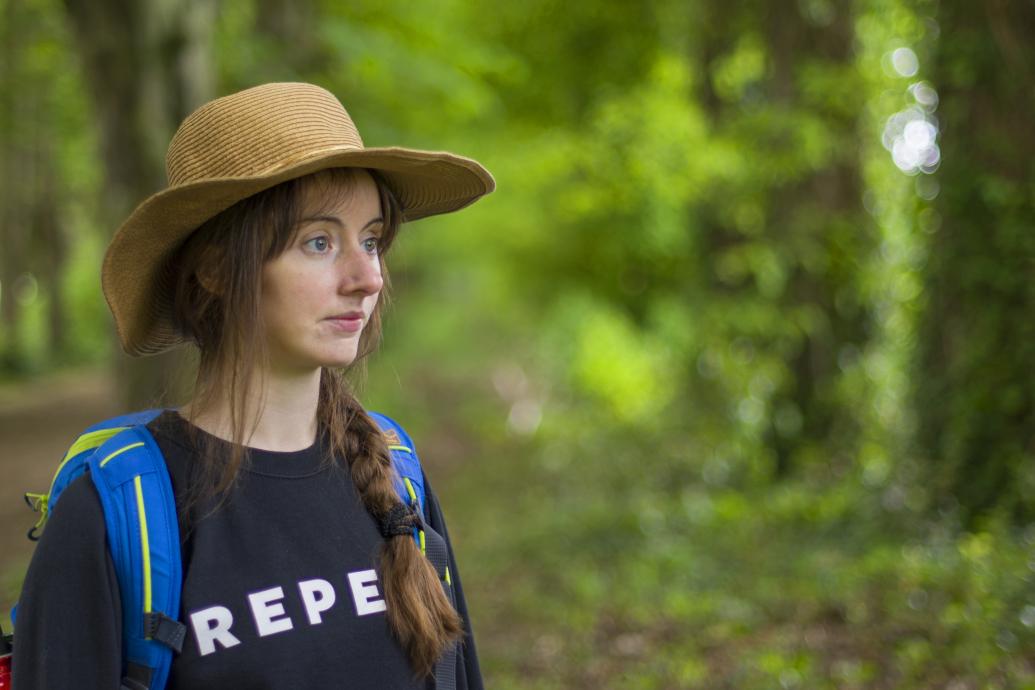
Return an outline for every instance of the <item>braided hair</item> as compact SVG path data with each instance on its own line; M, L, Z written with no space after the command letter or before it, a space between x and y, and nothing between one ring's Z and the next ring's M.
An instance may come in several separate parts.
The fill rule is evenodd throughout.
M423 675L431 672L435 662L445 649L459 638L463 631L460 618L447 598L434 568L417 546L409 529L387 535L381 548L380 562L389 626L408 654L414 667ZM367 510L380 521L385 520L392 511L403 506L393 484L394 471L386 441L378 426L349 392L341 372L325 369L321 381L321 397L318 415L322 424L331 431L331 447L342 449L341 457L347 457L352 479ZM335 424L343 416L349 421L345 424ZM339 430L340 438L335 438L335 430Z

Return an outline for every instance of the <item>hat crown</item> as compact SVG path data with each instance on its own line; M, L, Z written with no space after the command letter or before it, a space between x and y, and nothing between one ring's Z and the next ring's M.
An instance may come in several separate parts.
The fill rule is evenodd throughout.
M183 121L170 143L166 158L167 178L170 187L219 178L245 178L266 175L314 156L334 150L363 149L363 142L351 118L336 97L321 87L303 83L273 83L255 87L214 100L198 108Z

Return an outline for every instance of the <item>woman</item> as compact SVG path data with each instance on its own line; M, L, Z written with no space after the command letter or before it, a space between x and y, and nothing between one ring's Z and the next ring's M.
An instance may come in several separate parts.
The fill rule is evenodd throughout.
M116 233L105 258L101 279L123 348L133 356L158 352L181 342L194 343L200 354L195 394L180 410L167 410L146 425L164 456L176 500L183 570L180 622L186 631L182 651L173 658L166 688L420 688L455 683L458 688L482 688L464 597L437 500L426 485L425 527L443 536L448 552L447 586L411 535L421 524L400 501L386 435L349 391L341 371L369 353L378 341L386 278L384 258L402 222L462 208L495 188L491 175L476 162L456 155L395 148L366 149L348 114L332 94L309 84L267 84L207 103L186 119L171 142L167 158L169 187L142 203ZM97 490L85 475L66 488L33 557L19 606L13 683L21 690L64 687L91 688L146 687L152 679L123 661L119 584L106 544L105 525Z

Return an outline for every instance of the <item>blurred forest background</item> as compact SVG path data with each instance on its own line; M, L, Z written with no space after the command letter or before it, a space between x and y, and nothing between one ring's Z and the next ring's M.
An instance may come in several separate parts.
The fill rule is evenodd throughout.
M479 159L497 176L499 191L458 215L420 222L407 230L389 258L395 290L383 350L370 361L361 397L410 426L451 521L489 688L968 689L1035 688L1035 53L1035 5L1026 0L654 0L525 0L513 2L351 0L0 0L0 415L3 489L2 604L14 599L32 547L22 536L34 517L19 504L25 481L46 482L74 433L104 412L178 399L164 360L131 362L117 354L97 274L107 238L136 203L164 185L163 151L180 118L211 97L266 81L308 79L337 93L369 144L454 150Z

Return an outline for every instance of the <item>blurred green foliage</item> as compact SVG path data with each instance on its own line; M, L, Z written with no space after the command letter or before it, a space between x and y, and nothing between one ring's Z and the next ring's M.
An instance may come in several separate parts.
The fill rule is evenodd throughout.
M986 17L966 3L922 0L803 0L787 5L706 0L486 3L300 2L296 25L273 32L257 29L273 1L223 0L214 39L220 92L275 79L309 79L338 93L371 146L393 144L459 151L483 161L496 176L500 190L466 211L406 228L390 259L395 303L363 390L370 407L390 410L412 427L452 521L489 686L496 688L1035 688L1035 447L1033 183L1028 125L991 116L1000 98L1018 113L1031 113L1032 90L1016 88L997 57L1002 52L1030 71L1035 54L1022 38L1032 11L1004 4ZM73 255L61 289L76 315L70 349L57 356L46 348L41 291L24 312L29 370L102 357L108 326L95 281L106 228L91 225L87 196L99 185L84 93L68 98L57 156L62 170L87 172L61 175L60 208L74 223ZM888 124L899 111L938 125L944 160L927 172L899 169ZM33 8L60 24L56 3L33 0ZM918 59L915 73L892 58L903 47ZM937 108L921 101L918 84L942 94ZM72 89L66 73L41 89Z

